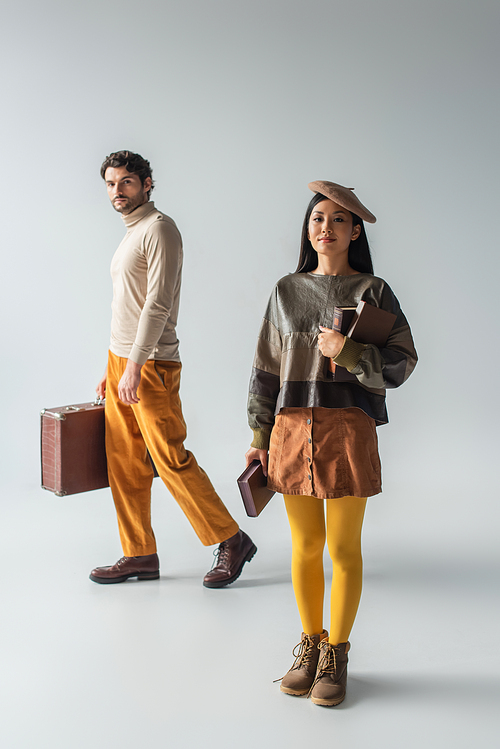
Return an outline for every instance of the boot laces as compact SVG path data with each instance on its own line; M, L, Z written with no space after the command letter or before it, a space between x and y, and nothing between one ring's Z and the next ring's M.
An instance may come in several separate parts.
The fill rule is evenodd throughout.
M324 674L329 674L336 675L337 663L335 647L331 645L328 641L323 641L318 646L321 652L318 663L316 675L313 683L311 686L308 696L309 697L314 687Z
M300 668L302 666L307 667L311 662L313 655L315 644L311 637L306 634L296 646L292 649L292 655L296 658L289 671ZM284 677L284 676L272 682L275 683L281 681Z
M224 563L228 559L229 555L229 545L224 541L219 544L218 548L213 551L214 558L211 569Z
M292 651L292 653L295 657L295 661L292 668L297 668L303 665L305 666L309 664L312 659L315 646L314 642L310 636L306 634L304 638L296 645Z

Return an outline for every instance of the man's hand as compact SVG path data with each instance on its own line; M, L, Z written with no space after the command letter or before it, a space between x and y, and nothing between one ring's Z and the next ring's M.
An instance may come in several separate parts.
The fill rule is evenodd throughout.
M267 476L268 464L268 449L259 449L251 447L245 455L246 460L246 464L248 467L253 460L259 460L262 465L264 475Z
M132 405L138 403L137 390L141 380L141 372L142 366L128 359L125 371L118 385L118 395L120 400L127 405Z
M105 398L106 387L107 377L107 365L106 367L103 376L99 382L96 388L96 392L97 396L101 399Z
M319 326L322 332L318 337L318 346L322 354L326 357L333 358L339 354L344 344L345 336L337 331L321 326Z

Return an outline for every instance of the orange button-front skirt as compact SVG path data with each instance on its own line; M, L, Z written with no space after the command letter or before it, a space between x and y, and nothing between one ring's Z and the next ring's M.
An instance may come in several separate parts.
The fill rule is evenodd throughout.
M381 493L381 471L375 422L358 407L339 409L315 407L311 408L283 408L277 416L271 435L269 454L269 469L268 486L279 493L310 496L321 498L339 498L345 496L367 497Z

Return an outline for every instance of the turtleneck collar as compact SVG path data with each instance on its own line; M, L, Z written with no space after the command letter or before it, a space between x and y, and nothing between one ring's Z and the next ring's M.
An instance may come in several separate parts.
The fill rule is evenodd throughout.
M156 209L153 201L149 201L142 204L129 214L123 215L122 214L122 218L127 228L135 225L146 216L150 213Z

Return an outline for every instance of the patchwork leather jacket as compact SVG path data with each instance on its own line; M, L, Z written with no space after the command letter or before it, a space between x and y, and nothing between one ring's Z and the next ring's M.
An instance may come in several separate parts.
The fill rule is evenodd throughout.
M392 290L383 279L364 273L347 276L326 276L313 273L295 273L282 278L273 289L260 330L250 383L248 405L249 424L254 433L253 447L267 449L275 416L282 408L293 407L360 408L379 425L388 422L385 398L386 388L396 388L408 378L417 363L417 355L408 323ZM371 344L361 344L347 338L343 348L334 361L356 376L356 382L337 382L329 369L329 361L318 349L319 324L332 329L335 307L355 307L361 300L394 313L397 317L385 347L381 349Z

